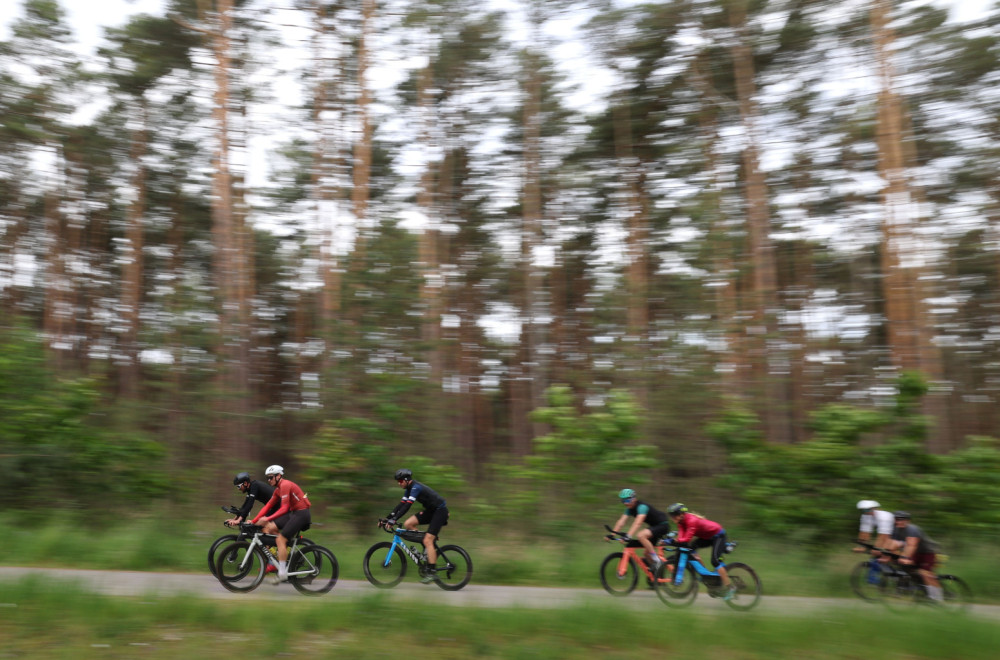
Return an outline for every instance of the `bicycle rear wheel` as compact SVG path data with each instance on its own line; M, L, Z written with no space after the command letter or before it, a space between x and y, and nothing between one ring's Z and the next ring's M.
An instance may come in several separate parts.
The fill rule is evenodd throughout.
M756 606L760 599L762 591L762 586L759 578L753 569L745 564L737 562L725 565L731 584L735 591L730 599L724 602L735 610L746 611Z
M668 565L664 563L658 568L654 582L654 587L657 595L667 606L676 608L689 606L697 597L699 577L694 568L688 565L682 575L674 575L672 579L666 579L670 577ZM678 579L682 581L678 584Z
M230 534L219 537L212 543L209 549L207 558L210 572L218 578L216 566L216 553L219 548L226 544L237 540L238 536L234 534Z
M472 560L464 549L456 545L445 545L437 549L438 555L436 578L436 582L440 588L449 591L456 591L461 589L469 583L473 570Z
M289 566L289 582L301 593L309 595L318 595L329 592L336 584L339 574L339 565L335 556L330 550L322 546L313 544L305 547L299 547L290 561ZM292 575L303 571L309 571L309 575Z
M850 584L853 592L862 599L871 602L878 602L880 598L881 567L876 564L873 567L872 560L868 560L862 562L855 566L850 575Z
M617 597L626 596L634 590L638 581L639 573L634 561L629 560L623 574L619 574L619 569L624 553L616 552L608 555L603 562L600 569L600 577L602 585L609 594Z
M237 541L221 548L217 553L216 568L216 575L223 587L231 591L239 593L245 593L257 588L263 580L268 562L260 548L256 547L251 548L250 543L245 541Z
M969 586L960 578L954 575L939 575L938 579L942 589L943 595L943 606L947 611L956 612L966 611L972 602L973 598L972 592Z
M392 546L392 542L380 542L373 545L367 552L363 561L364 574L370 583L379 588L390 588L396 586L402 580L406 573L407 565L406 559L401 550L397 547L390 557L389 551Z

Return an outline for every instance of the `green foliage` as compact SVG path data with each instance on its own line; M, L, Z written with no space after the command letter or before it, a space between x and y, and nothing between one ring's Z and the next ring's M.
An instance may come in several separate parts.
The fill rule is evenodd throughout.
M164 453L159 445L136 434L125 435L98 426L93 415L100 398L93 381L59 379L46 365L42 344L31 334L21 329L0 334L0 468L7 477L7 483L18 495L15 502L22 506L52 506L55 499L83 507L91 497L106 506L119 501L137 502L148 499L160 491L165 482L158 467Z
M414 381L403 377L385 375L365 381L372 386L363 416L351 416L325 422L314 438L310 450L300 458L306 467L303 478L314 501L326 503L335 516L343 516L359 532L368 530L377 518L387 513L398 500L399 490L392 477L397 468L407 467L413 470L416 479L425 482L447 498L461 491L465 484L457 470L420 456L399 457L405 431L415 412L406 402Z
M581 415L571 389L564 386L553 386L546 391L548 406L533 411L532 419L549 427L551 432L535 438L535 451L521 463L499 469L512 481L509 502L514 510L523 511L525 507L537 507L548 497L556 495L564 501L585 505L599 503L614 495L620 483L639 484L650 482L649 472L656 466L655 446L636 444L640 420L638 407L628 392L617 390L609 392L602 409ZM606 485L606 490L595 486Z
M887 509L910 509L924 526L943 531L992 531L1000 520L1000 444L994 439L978 438L967 448L941 457L926 452L927 418L917 412L921 396L928 390L925 382L917 374L907 373L898 378L896 404L890 413L836 404L817 410L811 417L812 439L797 445L775 445L766 443L758 431L754 414L734 406L720 420L708 426L708 433L726 448L731 470L721 481L743 501L746 521L762 531L807 543L828 546L833 539L848 541L856 533L857 519L854 503L860 499L875 498ZM876 433L883 436L874 443Z

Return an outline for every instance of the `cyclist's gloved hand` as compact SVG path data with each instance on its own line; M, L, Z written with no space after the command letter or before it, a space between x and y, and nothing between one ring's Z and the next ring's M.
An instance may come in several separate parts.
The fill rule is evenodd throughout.
M615 535L610 533L605 535L605 539L609 541L610 541L615 539Z
M632 537L628 534L624 534L622 538L624 540L622 541L628 542L632 540Z
M390 529L396 525L396 520L392 518L388 518L386 521L386 529Z

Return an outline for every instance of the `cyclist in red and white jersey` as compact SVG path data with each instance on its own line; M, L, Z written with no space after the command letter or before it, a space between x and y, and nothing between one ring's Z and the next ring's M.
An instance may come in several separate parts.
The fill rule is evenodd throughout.
M288 542L311 523L310 502L299 486L291 481L284 479L282 465L271 465L264 471L268 481L276 489L269 501L253 520L253 524L261 524L265 533L276 535L279 565L278 572L278 581L287 581Z

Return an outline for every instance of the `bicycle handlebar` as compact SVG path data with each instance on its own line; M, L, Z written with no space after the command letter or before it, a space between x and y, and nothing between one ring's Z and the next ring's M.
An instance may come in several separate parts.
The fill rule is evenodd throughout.
M877 547L873 544L858 540L853 541L855 544L869 549L874 550L896 559L903 558L901 554L893 552L889 550L880 548Z

